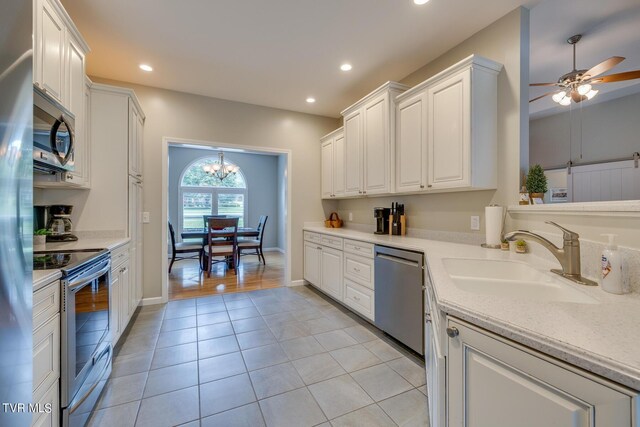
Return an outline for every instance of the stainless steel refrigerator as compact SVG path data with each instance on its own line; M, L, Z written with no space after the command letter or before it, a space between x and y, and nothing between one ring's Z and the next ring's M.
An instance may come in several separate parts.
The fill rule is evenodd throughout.
M2 0L0 6L0 426L30 426L32 416L28 407L32 398L32 196L33 191L32 164L32 127L33 105L32 66L32 0Z

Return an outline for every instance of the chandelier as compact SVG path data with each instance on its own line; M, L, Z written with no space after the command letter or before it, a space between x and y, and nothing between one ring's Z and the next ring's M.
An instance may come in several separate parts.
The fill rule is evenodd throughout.
M235 174L239 170L238 166L226 163L225 165L223 152L218 152L218 161L210 164L205 164L203 167L204 172L208 175L215 177L222 181L229 176Z

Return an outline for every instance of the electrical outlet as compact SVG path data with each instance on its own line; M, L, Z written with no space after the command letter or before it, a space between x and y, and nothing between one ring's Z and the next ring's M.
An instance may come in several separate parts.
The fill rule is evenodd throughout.
M142 222L145 223L149 223L150 221L150 213L148 212L143 212L142 215Z
M348 216L349 220L348 218L349 221L353 221L353 213L351 212L349 212Z
M480 230L480 217L478 216L471 216L471 230Z

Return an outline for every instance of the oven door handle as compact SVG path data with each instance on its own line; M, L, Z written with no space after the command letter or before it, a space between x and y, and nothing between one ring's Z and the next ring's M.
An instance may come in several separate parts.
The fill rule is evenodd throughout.
M105 274L110 270L110 260L107 260L106 263L102 263L94 269L91 270L86 273L88 275L82 274L78 279L68 283L68 288L72 291L75 289L85 285Z

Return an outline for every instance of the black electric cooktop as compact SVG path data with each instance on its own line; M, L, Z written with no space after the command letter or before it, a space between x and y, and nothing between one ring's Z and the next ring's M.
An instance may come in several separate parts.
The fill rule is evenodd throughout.
M49 270L53 269L67 271L72 270L108 252L108 251L100 249L95 250L75 251L35 251L33 255L33 270Z

